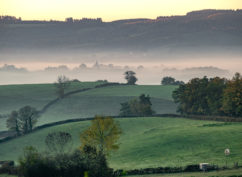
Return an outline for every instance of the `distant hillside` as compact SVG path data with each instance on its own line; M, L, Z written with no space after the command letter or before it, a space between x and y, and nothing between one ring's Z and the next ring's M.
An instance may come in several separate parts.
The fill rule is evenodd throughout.
M90 90L70 95L65 98L54 103L42 114L38 121L38 125L64 120L70 119L92 117L96 115L119 115L121 106L120 104L140 95L142 93L150 95L153 109L159 114L176 113L176 105L173 101L171 96L176 86L148 85L141 85L131 86L127 85L117 86L112 86L101 88L94 88L98 85L102 84L102 82L82 82L78 83L72 83L71 87L66 91L69 92L82 89L93 88ZM12 85L0 86L0 131L6 130L6 118L13 110L17 110L26 105L30 105L40 110L51 101L56 99L57 97L55 88L53 84L28 84L24 85Z
M21 21L21 19L17 19L12 22L0 21L0 50L7 49L60 49L64 48L75 49L136 49L150 49L166 47L170 47L174 48L195 46L206 47L211 46L215 47L226 46L236 46L240 48L242 45L242 10L203 10L186 13L188 14L184 16L179 16L159 17L156 19L138 19L122 20L110 22L95 21L85 23L81 20L63 22L51 21Z

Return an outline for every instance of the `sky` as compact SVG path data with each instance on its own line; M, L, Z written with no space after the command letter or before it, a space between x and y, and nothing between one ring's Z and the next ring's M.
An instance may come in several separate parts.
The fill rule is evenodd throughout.
M10 15L18 17L22 17L23 20L63 20L67 17L72 17L78 19L85 17L90 18L96 18L101 17L105 21L111 21L120 19L141 18L155 18L158 16L183 15L190 11L196 10L207 9L242 9L242 0L0 0L0 15Z

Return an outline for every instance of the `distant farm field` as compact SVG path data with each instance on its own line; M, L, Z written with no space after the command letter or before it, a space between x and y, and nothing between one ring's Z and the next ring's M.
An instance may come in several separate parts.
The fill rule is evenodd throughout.
M110 166L116 169L128 169L143 168L165 166L184 166L190 164L197 164L203 162L224 166L225 162L224 149L230 148L231 154L227 159L229 167L235 162L242 164L242 123L227 123L207 121L201 121L179 118L168 118L148 117L146 118L137 118L117 119L121 126L123 131L120 141L120 149L109 157L109 162ZM78 148L81 143L79 139L80 132L87 128L90 123L89 121L84 121L82 122L69 123L40 130L22 137L0 144L0 156L2 160L17 160L22 153L22 149L26 146L35 146L42 152L46 151L44 141L46 136L49 132L58 131L58 130L70 132L72 134L74 141L74 146L72 147Z
M38 109L40 109L46 104L50 101L56 98L57 98L56 89L54 85L55 84L26 84L24 85L1 85L0 88L0 114L7 114L13 110L15 110L26 105L30 105L37 108ZM96 86L97 85L102 84L102 82L73 82L69 88L68 87L67 92L79 89L86 88L92 88Z
M103 87L104 88L93 88L97 85L103 84L101 82L83 82L79 83L73 83L67 92L84 88L92 88L94 89L71 95L61 100L49 107L45 113L41 116L38 122L38 125L42 125L48 123L62 120L78 118L92 117L98 114L105 115L119 115L120 103L125 102L135 97L137 97L142 93L150 95L154 110L159 114L168 113L176 113L176 106L171 97L172 91L176 88L175 86L147 85L138 85L132 86L128 85ZM30 105L38 109L42 109L49 102L57 98L56 91L53 84L31 84L29 85L18 85L0 86L0 114L9 114L11 111L16 110L26 105ZM6 130L6 119L0 119L0 131Z

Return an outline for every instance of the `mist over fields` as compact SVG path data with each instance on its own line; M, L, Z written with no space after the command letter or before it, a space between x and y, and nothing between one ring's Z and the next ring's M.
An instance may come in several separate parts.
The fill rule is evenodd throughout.
M200 11L191 12L184 16L157 17L157 19L142 19L122 20L111 22L105 22L92 20L83 22L82 20L69 22L51 21L18 21L13 23L9 22L0 22L0 84L43 83L55 81L58 75L64 74L71 79L78 79L82 81L108 80L114 82L124 82L123 75L124 71L129 70L134 70L137 74L138 79L138 84L160 84L161 78L168 75L180 80L187 81L194 77L202 77L205 75L209 77L217 76L231 78L235 72L242 72L242 10L204 10Z

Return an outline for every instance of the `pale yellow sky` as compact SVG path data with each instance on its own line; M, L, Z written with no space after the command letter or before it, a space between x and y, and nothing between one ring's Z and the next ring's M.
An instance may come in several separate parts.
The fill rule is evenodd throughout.
M181 15L185 14L190 11L194 10L209 9L242 9L242 0L0 0L0 15L11 15L15 16L20 17L25 20L35 19L42 20L47 20L52 19L59 20L63 20L67 17L81 18L83 17L94 18L101 17L105 21L110 21L119 19L136 18L156 18L157 16L176 15Z

